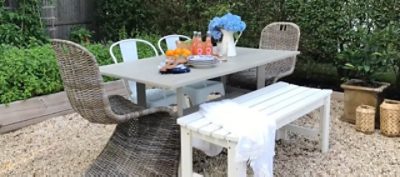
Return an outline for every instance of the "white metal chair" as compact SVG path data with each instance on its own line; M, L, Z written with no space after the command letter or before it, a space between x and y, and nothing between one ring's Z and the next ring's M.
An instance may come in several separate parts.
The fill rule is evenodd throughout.
M114 63L118 63L117 59L114 54L113 50L115 46L119 45L120 50L122 57L123 62L129 62L134 61L139 59L137 45L137 43L147 44L154 52L155 56L158 56L158 52L154 45L149 42L145 40L139 39L125 39L127 40L122 40L115 43L111 45L109 51ZM176 95L174 91L162 89L156 89L146 89L146 102L149 107L166 106L173 104L176 104ZM137 102L136 87L136 82L132 81L128 81L124 80L125 86L130 92L130 96L132 101Z
M225 95L225 91L223 83L216 81L209 80L197 83L184 87L184 91L189 97L191 101L192 105L197 105L205 102L208 100L208 96L213 93L218 93L222 95ZM186 40L190 40L190 37L182 35L175 34L173 35L168 35L163 37L159 39L158 44L160 50L164 55L164 50L162 47L162 42L165 40L167 46L168 47L166 48L171 50L176 49L176 41L181 39L182 38Z

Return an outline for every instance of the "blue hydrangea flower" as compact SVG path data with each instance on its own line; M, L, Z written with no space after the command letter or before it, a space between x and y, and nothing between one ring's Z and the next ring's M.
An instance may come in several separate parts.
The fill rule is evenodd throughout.
M221 18L217 17L214 17L210 22L208 28L208 29L211 33L212 37L215 39L220 39L222 34L221 35L221 31L219 30L221 27Z
M242 21L240 16L231 14L232 13L228 13L221 17L215 17L211 20L209 24L208 29L211 33L213 38L218 40L220 39L222 34L221 33L220 29L224 29L230 31L237 32L241 32L245 30L246 26L246 24Z

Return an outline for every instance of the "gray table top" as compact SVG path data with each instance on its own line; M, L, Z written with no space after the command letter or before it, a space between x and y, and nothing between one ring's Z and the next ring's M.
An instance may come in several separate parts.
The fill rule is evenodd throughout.
M152 57L135 61L109 65L100 67L100 71L102 75L131 80L141 83L165 88L174 89L195 83L209 79L226 75L263 65L289 57L295 56L299 54L299 51L272 50L249 48L237 47L237 56L232 57L228 57L226 62L219 63L217 66L210 68L191 68L190 73L174 74L160 74L157 67L165 58L165 56Z

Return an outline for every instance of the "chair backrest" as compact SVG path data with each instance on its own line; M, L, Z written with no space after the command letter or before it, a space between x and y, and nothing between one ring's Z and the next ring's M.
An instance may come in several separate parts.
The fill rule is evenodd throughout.
M266 26L262 31L260 39L260 43L259 47L263 49L267 49L288 50L294 51L298 50L300 35L300 30L298 26L296 24L288 22L275 22Z
M113 50L115 46L119 45L122 56L123 63L124 62L129 62L134 61L139 59L138 52L137 43L142 43L148 46L154 51L154 55L158 57L158 52L154 45L149 42L145 40L139 39L127 39L116 42L110 46L109 52L114 62L114 63L118 63L117 59L114 54ZM135 95L136 93L136 82L132 81L125 81L125 86L129 88L130 92Z
M75 43L69 41L54 39L52 41L52 45L55 52L60 71L61 77L63 81L64 88L73 109L83 117L91 122L98 123L116 123L116 121L109 118L107 112L111 110L108 98L104 90L102 83L102 78L97 64L94 55L83 47Z
M259 48L264 49L271 49L284 50L297 51L298 49L300 37L300 31L299 26L295 24L290 22L275 22L268 25L262 30L260 40ZM290 74L293 73L295 66L296 61L296 57L290 57L290 58L283 60L267 65L266 70L266 76L270 78L271 77L275 78L274 81L275 83L277 79Z
M159 39L158 44L158 46L159 50L163 53L161 54L165 54L164 49L163 51L162 45L161 45L164 40L165 40L167 47L167 49L172 50L176 49L177 45L176 47L176 41L180 40L180 38L183 38L187 40L190 40L190 37L183 35L173 34L175 35L168 35L163 37Z
M154 52L155 56L158 56L158 52L154 45L149 42L145 40L139 39L126 39L113 43L110 47L109 52L114 62L114 63L118 63L117 59L114 54L113 49L115 46L119 45L122 56L123 63L124 62L134 61L138 59L139 59L137 45L137 43L142 43L149 46Z

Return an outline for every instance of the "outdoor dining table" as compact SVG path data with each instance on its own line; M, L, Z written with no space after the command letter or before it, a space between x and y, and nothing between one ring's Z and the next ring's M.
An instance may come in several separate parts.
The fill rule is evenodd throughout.
M136 81L137 85L137 90L138 104L141 105L146 106L146 96L145 92L146 84L153 86L174 90L176 90L177 102L178 116L182 116L184 107L184 96L183 87L192 84L210 79L228 75L234 73L252 68L257 67L257 88L261 88L265 86L265 65L269 63L285 59L286 58L298 55L300 51L272 50L251 48L237 47L237 56L232 57L228 57L226 62L222 62L214 67L206 68L191 68L191 71L187 73L175 74L163 74L159 73L158 66L165 60L165 56L152 57L131 62L127 62L102 66L99 68L102 75Z

